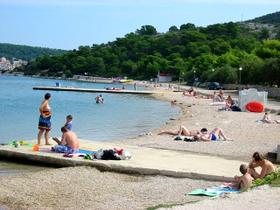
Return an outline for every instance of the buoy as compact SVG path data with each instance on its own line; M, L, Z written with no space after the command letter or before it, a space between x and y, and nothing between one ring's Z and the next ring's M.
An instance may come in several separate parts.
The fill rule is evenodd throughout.
M255 112L260 113L264 111L264 106L261 102L253 101L252 102L248 102L250 103L246 104L245 108L247 108L245 109L251 112Z

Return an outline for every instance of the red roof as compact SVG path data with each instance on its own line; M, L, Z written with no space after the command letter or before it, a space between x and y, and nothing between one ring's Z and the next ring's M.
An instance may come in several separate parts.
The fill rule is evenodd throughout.
M171 76L167 73L159 73L159 76Z

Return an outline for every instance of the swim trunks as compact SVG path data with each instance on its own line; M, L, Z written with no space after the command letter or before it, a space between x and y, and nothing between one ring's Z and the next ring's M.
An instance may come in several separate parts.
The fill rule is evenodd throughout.
M211 140L214 141L218 140L218 136L216 134L212 133L211 136Z
M55 152L60 153L66 153L70 154L68 153L74 153L78 151L72 149L71 147L64 145L56 145L51 149Z
M41 114L39 118L38 128L41 129L51 130L51 116L47 117L43 117Z

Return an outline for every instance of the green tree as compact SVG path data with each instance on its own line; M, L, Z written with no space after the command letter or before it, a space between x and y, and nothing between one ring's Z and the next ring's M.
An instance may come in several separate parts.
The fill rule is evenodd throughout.
M180 27L180 31L185 30L195 30L196 29L195 25L191 23L186 23L188 24L182 24Z
M156 35L157 33L157 31L155 27L151 25L145 25L140 28L142 29L137 29L136 32L136 34L141 35Z
M263 28L260 33L259 36L259 37L261 40L265 40L269 38L270 36L270 32L267 28Z
M168 31L171 32L178 32L180 30L176 27L178 26L171 26Z

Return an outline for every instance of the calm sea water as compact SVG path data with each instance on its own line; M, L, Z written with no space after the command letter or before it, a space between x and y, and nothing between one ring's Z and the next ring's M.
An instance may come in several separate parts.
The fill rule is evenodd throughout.
M51 91L52 97L50 104L53 112L52 119L52 127L51 136L61 136L60 128L65 122L65 117L69 114L73 114L73 129L77 134L79 138L100 141L119 139L135 136L161 126L170 118L178 116L180 109L171 105L167 102L156 100L149 96L118 94L102 94L105 100L105 104L96 104L94 99L98 93L61 92L55 91ZM39 107L46 91L33 90L32 86L54 86L57 81L63 86L67 86L89 88L123 87L122 85L114 84L100 84L72 81L44 79L24 77L4 76L0 76L0 143L7 143L13 140L27 140L36 139L38 130L37 127L39 115ZM126 85L126 89L133 89L133 85Z

